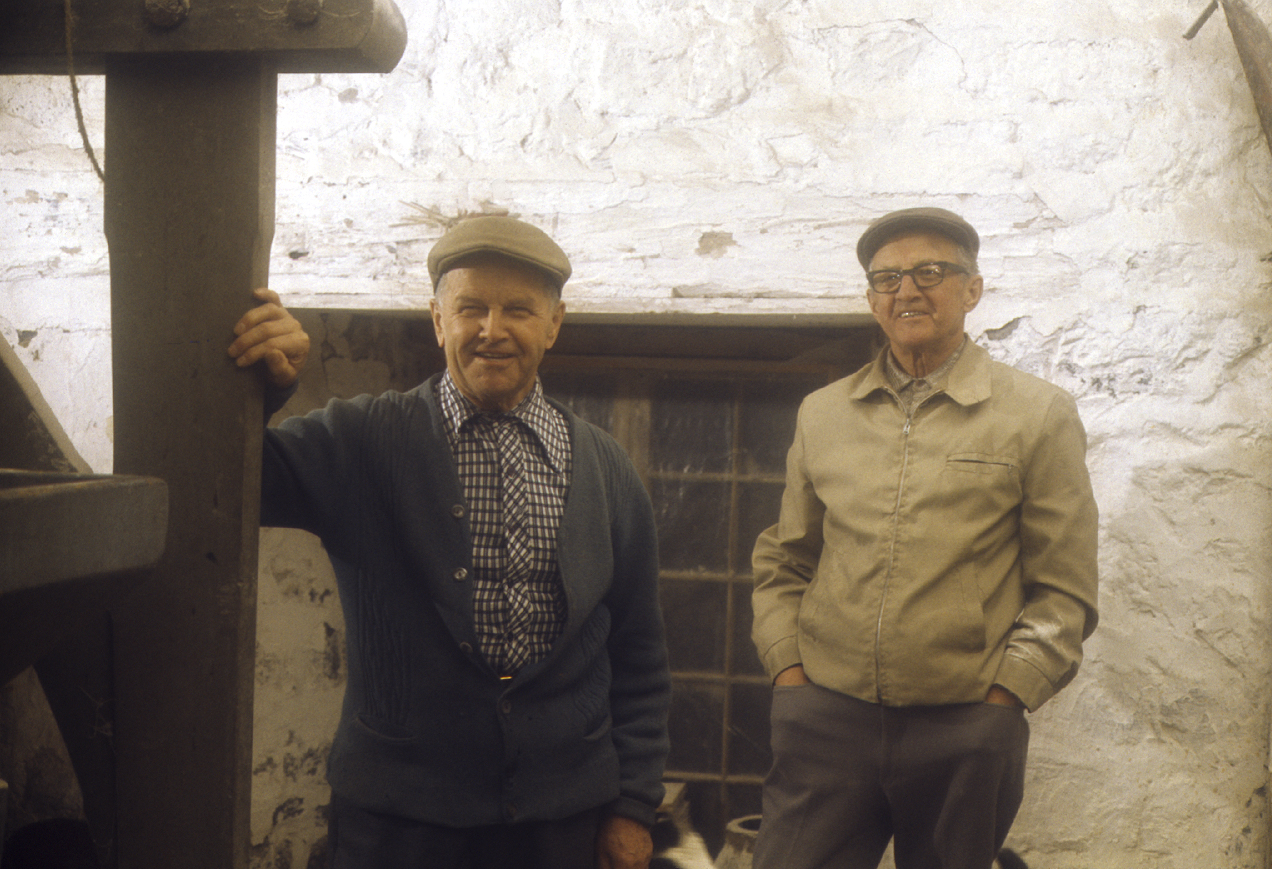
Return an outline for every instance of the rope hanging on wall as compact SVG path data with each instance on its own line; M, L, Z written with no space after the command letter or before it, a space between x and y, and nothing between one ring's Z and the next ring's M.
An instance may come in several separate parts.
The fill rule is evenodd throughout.
M79 93L73 58L73 40L74 18L70 0L64 0L66 52L72 97L78 126L84 148L99 179L104 183L104 173L96 157L89 139L79 97Z

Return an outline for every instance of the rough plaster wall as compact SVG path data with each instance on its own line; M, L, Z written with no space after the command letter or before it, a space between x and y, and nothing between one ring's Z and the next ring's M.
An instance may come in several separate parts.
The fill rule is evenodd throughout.
M1034 717L1029 793L1011 839L1040 867L1263 867L1268 849L1267 822L1270 424L1269 155L1221 12L1191 44L1179 36L1205 4L1180 0L1015 0L788 0L601 3L597 0L405 0L411 42L399 69L387 76L287 76L280 85L278 210L272 282L292 304L414 308L426 300L424 256L442 221L461 211L508 208L552 230L576 261L569 304L586 311L759 313L864 310L852 244L867 220L889 208L934 201L960 210L982 231L987 297L968 325L997 358L1056 381L1076 394L1090 436L1090 462L1102 515L1103 618L1076 683ZM0 330L18 349L82 453L98 469L110 466L108 304L99 187L81 156L64 80L0 80ZM323 573L281 579L270 568L278 542L266 535L262 563L258 808L253 818L259 865L303 865L320 827L318 771L339 687L326 632L340 628ZM101 81L84 82L89 130L101 146ZM1272 0L1250 0L1264 20L1272 20Z
M339 714L345 681L343 621L338 604L335 579L322 548L305 532L283 529L263 529L261 536L258 598L256 698L253 739L252 864L255 868L306 867L311 854L323 855L329 790L325 784L325 766Z
M109 261L102 226L102 187L82 152L66 78L0 77L0 331L18 354L82 456L95 471L109 471L112 465L111 420ZM99 77L80 82L87 123L100 150L104 117L104 79Z

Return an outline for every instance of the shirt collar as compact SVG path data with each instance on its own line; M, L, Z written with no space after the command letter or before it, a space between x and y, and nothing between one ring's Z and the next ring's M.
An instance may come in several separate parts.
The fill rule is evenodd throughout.
M884 360L885 375L890 385L899 393L916 383L925 382L934 391L942 387L949 374L961 356L969 340L965 334L962 340L952 355L936 369L924 377L918 378L911 375L900 366L890 350L885 351Z
M970 406L990 397L990 356L982 347L965 336L961 350L952 359L949 369L943 373L945 394L961 405ZM874 361L853 378L850 393L852 398L861 400L878 390L895 388L890 382L886 371L890 356L890 350L886 345Z
M489 413L481 410L461 392L447 370L440 381L438 395L449 433L454 438L477 423L483 417L512 416L525 425L543 446L549 462L557 472L563 472L568 464L568 432L561 413L548 403L543 392L541 383L537 375L530 393L515 408L505 413Z

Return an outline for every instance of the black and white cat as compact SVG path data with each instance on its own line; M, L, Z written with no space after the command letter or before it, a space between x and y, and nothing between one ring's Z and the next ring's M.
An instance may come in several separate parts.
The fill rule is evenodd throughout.
M714 869L714 864L703 839L693 828L690 822L687 801L682 799L674 802L670 809L658 811L651 833L654 850L649 869Z

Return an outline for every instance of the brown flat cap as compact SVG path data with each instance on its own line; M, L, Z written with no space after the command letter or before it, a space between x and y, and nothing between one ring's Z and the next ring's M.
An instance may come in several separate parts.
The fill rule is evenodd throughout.
M477 253L493 253L502 255L538 268L556 282L558 289L568 280L572 271L568 258L559 246L545 233L536 227L512 217L491 215L469 218L458 223L436 242L428 256L428 268L435 292L441 276L465 257Z
M970 250L973 257L977 256L980 241L976 230L960 216L948 210L936 207L918 207L894 211L878 218L869 225L858 241L857 248L858 258L864 269L869 270L869 264L876 252L892 238L902 233L931 231L944 235Z

